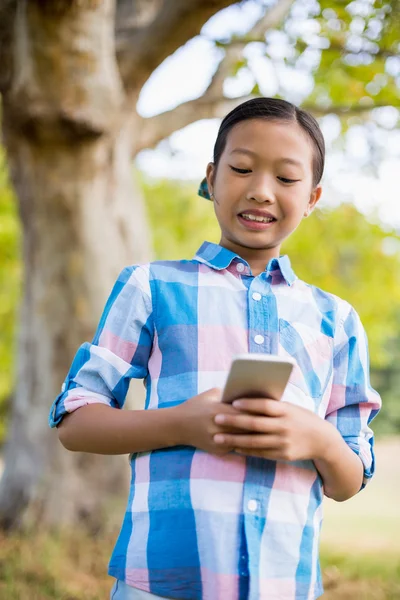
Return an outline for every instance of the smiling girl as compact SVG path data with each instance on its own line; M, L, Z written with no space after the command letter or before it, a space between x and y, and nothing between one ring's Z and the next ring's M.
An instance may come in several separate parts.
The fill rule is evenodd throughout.
M380 408L380 397L369 384L367 339L357 314L347 302L297 279L286 256L280 256L280 245L312 210L321 196L320 182L324 166L324 140L314 117L283 100L260 97L238 106L222 121L207 175L200 188L201 195L212 200L221 232L220 244L205 242L192 260L156 262L124 268L114 286L92 343L82 344L50 413L50 425L57 426L61 442L68 450L108 454L131 454L132 480L125 519L110 562L109 573L117 580L110 595L114 600L167 598L189 600L311 600L323 594L318 554L323 494L342 502L359 491L374 472L373 437L369 424ZM294 357L296 365L282 400L241 398L231 406L220 402L221 392L233 356L246 352ZM145 411L121 411L131 377L146 380Z

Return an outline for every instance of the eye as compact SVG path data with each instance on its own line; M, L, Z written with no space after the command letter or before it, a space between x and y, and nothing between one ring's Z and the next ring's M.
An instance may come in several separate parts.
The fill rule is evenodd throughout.
M285 177L278 177L278 179L284 183L289 184L294 183L300 181L300 180L284 178Z
M235 172L242 174L247 174L251 172L251 170L247 169L242 169L231 166L229 167Z

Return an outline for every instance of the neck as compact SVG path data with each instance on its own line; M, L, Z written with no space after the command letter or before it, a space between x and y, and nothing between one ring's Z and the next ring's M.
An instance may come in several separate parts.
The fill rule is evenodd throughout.
M257 276L265 270L267 265L272 258L278 258L280 255L280 246L272 248L250 248L228 240L222 237L220 243L221 246L235 253L245 260L249 265L254 276Z

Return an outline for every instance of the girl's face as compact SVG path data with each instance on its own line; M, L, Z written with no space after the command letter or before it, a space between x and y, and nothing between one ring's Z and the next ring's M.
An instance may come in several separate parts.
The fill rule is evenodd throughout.
M307 133L295 122L270 121L263 119L250 119L236 124L228 134L225 148L216 169L212 162L207 166L207 180L209 189L213 195L215 212L221 229L221 245L235 252L247 260L254 271L261 272L270 259L279 256L281 244L297 227L303 218L313 209L321 194L321 187L313 189L312 178L313 144Z

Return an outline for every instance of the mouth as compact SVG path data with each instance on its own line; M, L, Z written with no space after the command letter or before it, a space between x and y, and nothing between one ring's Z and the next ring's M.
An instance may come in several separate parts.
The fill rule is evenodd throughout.
M238 219L240 223L249 229L256 230L264 230L270 227L277 220L272 214L259 211L244 211L238 214Z

